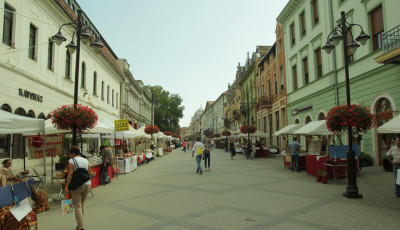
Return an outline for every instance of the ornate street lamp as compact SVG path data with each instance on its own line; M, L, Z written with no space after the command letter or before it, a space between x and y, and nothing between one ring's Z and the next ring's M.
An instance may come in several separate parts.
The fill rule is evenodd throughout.
M74 90L74 108L76 108L78 103L78 97L79 75L80 47L81 43L86 44L93 38L87 31L88 28L83 24L83 11L78 8L77 13L78 13L77 18L74 22L68 23L61 25L57 34L52 37L52 39L59 47L66 39L61 32L62 26L71 26L74 30L71 41L66 47L71 55L76 51L75 79ZM97 51L99 51L103 46L97 38L89 45ZM76 134L77 130L75 125L71 133L73 134L72 141L72 145L76 145ZM76 32L77 43L74 42L74 36ZM93 34L93 29L92 32Z
M247 106L247 126L251 125L250 124L250 104L249 93L247 90L246 94ZM248 136L248 140L247 145L248 154L247 158L251 157L250 156L251 151L250 134L250 132L247 132ZM245 102L241 102L241 104L240 102L241 108L245 108L246 103ZM255 104L255 102L252 102L252 104Z
M347 105L351 105L350 97L349 76L349 70L348 68L349 62L347 54L348 49L352 55L360 45L356 43L357 40L361 45L365 45L370 36L364 33L363 28L357 24L353 24L346 22L345 16L345 12L343 10L341 13L341 21L328 36L328 40L326 44L322 48L329 54L333 50L335 46L339 45L340 41L343 40L343 49L345 73L346 93ZM348 161L347 174L348 182L346 192L342 195L348 198L362 198L362 194L359 194L358 188L356 182L356 166L355 153L352 146L353 140L352 128L351 123L348 128L349 145L349 149L347 153L347 163ZM351 32L351 27L356 26L361 29L361 33L356 39L356 41L353 40L353 36ZM350 32L351 40L352 40L350 44L347 43L348 32Z

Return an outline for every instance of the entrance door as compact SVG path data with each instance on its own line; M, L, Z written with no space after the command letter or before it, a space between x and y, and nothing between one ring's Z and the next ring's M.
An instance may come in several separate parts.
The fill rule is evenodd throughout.
M382 98L378 103L376 112L377 126L378 127L384 124L393 118L390 101L386 98ZM378 133L377 135L378 145L379 161L379 165L382 165L382 160L385 156L385 153L389 150L391 146L393 146L391 135L387 134L382 134Z

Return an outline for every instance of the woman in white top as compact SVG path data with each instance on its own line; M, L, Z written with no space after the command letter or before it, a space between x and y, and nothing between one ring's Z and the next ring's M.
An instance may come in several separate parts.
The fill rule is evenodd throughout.
M75 212L75 216L77 224L78 225L76 229L84 229L84 219L83 221L84 213L84 203L91 186L91 181L89 181L75 189L71 190L71 194L74 206ZM84 158L80 156L80 148L77 146L72 146L69 151L69 155L70 159L68 163L68 173L65 188L66 191L69 192L68 187L71 181L74 169L74 162L73 157L75 160L78 168L86 168L88 171L90 176L92 176L92 172L89 166L89 162Z

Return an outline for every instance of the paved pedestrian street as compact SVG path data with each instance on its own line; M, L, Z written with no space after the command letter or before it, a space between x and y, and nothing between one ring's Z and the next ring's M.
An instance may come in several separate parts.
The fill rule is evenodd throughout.
M222 150L214 150L211 154L211 171L200 175L196 173L196 162L189 152L183 153L179 148L168 154L140 167L130 174L119 175L118 179L114 179L111 184L93 189L94 197L89 193L85 209L85 229L115 229L119 230L132 229L171 229L175 230L186 229L205 229L209 230L220 229L398 229L400 224L400 199L393 197L393 173L387 172L377 166L363 168L357 180L358 188L364 199L349 199L342 196L346 186L346 179L335 182L329 179L328 184L317 183L314 176L307 175L305 171L293 173L283 167L282 155L278 155L274 158L245 159L240 153L231 161L228 153ZM76 229L74 214L60 216L59 202L51 202L51 210L38 214L39 229L43 230Z

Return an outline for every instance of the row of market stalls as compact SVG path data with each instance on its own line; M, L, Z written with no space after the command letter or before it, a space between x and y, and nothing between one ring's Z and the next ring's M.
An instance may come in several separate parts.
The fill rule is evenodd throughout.
M98 120L97 125L81 136L79 144L84 155L88 156L93 171L96 172L96 177L93 179L92 188L100 184L101 158L99 155L99 145L106 144L111 148L113 154L112 165L109 170L111 177L117 173L128 173L133 171L139 165L148 162L156 156L162 156L167 142L173 138L160 133L149 135L144 132L144 127L137 130L129 126L129 131L116 132L114 122L103 118ZM54 164L61 155L65 155L69 147L68 139L69 133L68 131L56 129L50 120L36 119L13 114L6 111L0 110L0 134L23 134L26 138L26 149L27 155L24 159L24 161L43 159L43 163L39 166L44 170L39 172L43 182L47 181L46 168L48 165L47 160L51 159L51 175L52 179L62 179L61 172L54 176ZM42 140L43 145L34 147L35 138ZM88 153L94 150L94 156ZM91 145L91 143L97 143L97 145ZM46 183L42 183L45 189ZM33 168L29 168L31 173ZM24 170L26 169L24 163Z
M302 145L302 149L299 154L299 158L300 168L305 169L308 174L316 176L322 172L326 172L326 173L330 179L339 179L346 174L347 166L347 157L348 145L343 145L340 135L336 135L328 130L325 120L318 120L305 125L297 124L291 124L281 129L273 134L275 136L285 136L287 149L281 151L283 158L283 162L285 167L289 168L291 161L290 153L288 147L291 140L290 136L297 136ZM376 129L380 133L400 133L400 116L398 116ZM356 153L356 157L360 157L360 149L357 143L353 145L353 149ZM356 169L357 173L361 172L357 161Z

